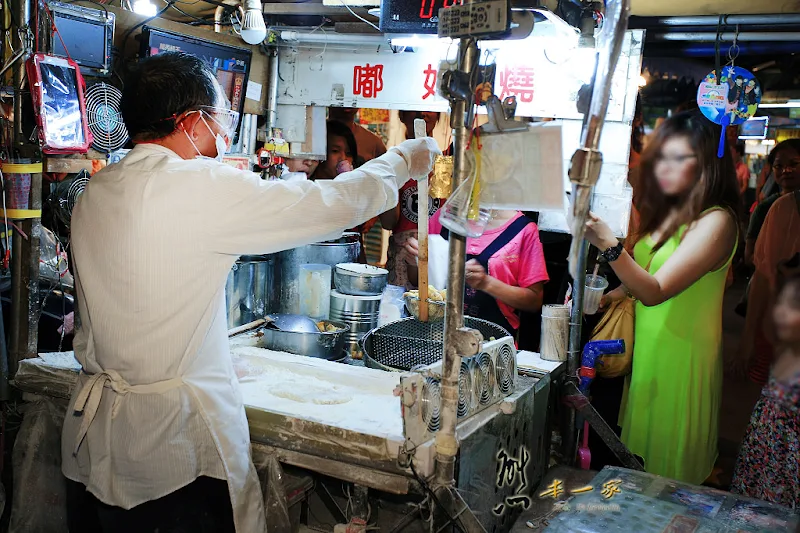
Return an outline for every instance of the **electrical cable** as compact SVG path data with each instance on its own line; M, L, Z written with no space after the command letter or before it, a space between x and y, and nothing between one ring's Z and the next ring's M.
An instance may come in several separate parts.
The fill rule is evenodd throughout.
M434 503L440 508L441 508L448 520L448 524L452 524L457 531L463 533L461 527L456 523L456 519L451 516L448 511L443 505L428 484L418 474L413 464L413 460L409 460L409 465L413 475L416 480L431 497Z
M212 19L207 19L190 14L183 10L173 3L171 7L182 15L193 20L194 21L188 24L193 25L212 25L229 26L233 24L230 22L223 22L221 21L218 23Z
M134 31L135 31L146 24L159 17L172 7L176 0L166 0L166 6L160 10L154 15L138 23L125 32L121 40L123 47Z
M363 22L367 24L379 32L381 31L379 27L372 22L355 13L351 7L343 0L339 0L342 5L350 12L350 14Z

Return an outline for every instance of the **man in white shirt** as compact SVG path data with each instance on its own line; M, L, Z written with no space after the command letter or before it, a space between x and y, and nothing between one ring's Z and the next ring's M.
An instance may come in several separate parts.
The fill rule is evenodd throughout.
M229 270L239 255L264 254L332 238L397 204L398 189L411 177L428 174L438 149L427 140L406 142L356 171L320 183L268 181L216 161L226 149L238 121L237 114L228 110L219 84L199 58L179 53L162 53L139 62L126 81L121 104L123 118L136 146L122 161L95 174L79 200L72 219L73 270L77 294L75 353L83 368L68 410L62 438L62 469L68 480L69 527L72 533L103 532L126 533L212 532L265 533L266 525L260 488L251 459L247 421L228 346L224 285Z

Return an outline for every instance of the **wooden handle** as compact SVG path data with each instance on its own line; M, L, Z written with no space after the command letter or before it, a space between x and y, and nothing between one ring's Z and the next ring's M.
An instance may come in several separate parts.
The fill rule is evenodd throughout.
M258 319L258 320L230 329L228 333L229 337L231 337L250 330L255 329L268 322L264 319Z
M423 322L427 322L429 317L428 300L429 295L428 286L428 194L428 178L426 176L418 179L418 235L419 245L418 268L419 295L420 299L419 316L419 320ZM417 139L425 137L427 133L424 119L415 119L414 124L414 132Z

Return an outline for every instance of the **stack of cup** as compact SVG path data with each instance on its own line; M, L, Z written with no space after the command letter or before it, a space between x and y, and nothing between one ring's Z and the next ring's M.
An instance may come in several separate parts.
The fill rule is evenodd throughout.
M566 305L545 305L542 309L541 340L540 341L540 355L543 360L552 361L566 361L568 348L569 332L570 308Z

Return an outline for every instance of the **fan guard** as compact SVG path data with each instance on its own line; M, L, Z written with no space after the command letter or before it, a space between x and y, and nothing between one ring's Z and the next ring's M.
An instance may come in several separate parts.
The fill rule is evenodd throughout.
M494 389L495 373L494 366L491 357L488 353L483 352L477 356L474 371L475 375L474 380L476 391L476 396L480 405L486 405L491 401Z
M496 369L497 383L502 393L507 394L511 392L513 388L516 371L515 357L512 349L509 345L505 344L500 347L497 357L497 365Z
M93 136L93 146L96 150L107 153L120 148L127 143L129 135L120 113L121 92L116 87L100 82L89 87L85 94L86 108L88 120L88 126Z
M84 170L73 178L63 180L57 184L51 194L49 201L55 216L64 224L69 227L72 214L78 199L83 192L90 178L89 173Z
M469 364L465 361L462 360L458 380L458 395L457 416L460 418L466 416L472 408L472 376Z
M441 386L439 380L430 377L426 377L422 387L421 404L421 412L422 418L429 432L434 432L438 431L440 427L441 391Z

